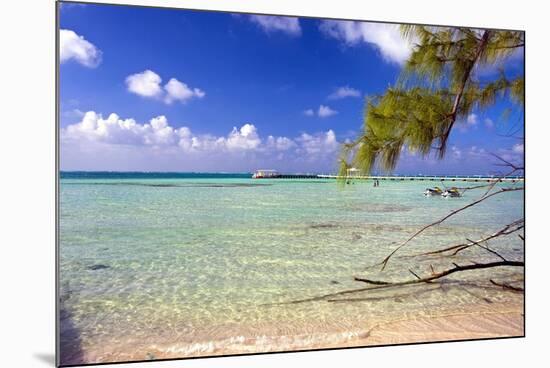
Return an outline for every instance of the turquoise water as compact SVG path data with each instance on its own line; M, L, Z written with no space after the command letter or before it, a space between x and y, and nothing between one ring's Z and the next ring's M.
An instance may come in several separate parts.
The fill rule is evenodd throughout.
M385 271L364 269L381 260L396 246L419 228L478 198L484 189L467 191L463 198L424 197L422 191L434 182L383 182L375 189L370 182L356 182L342 189L332 180L252 180L247 175L162 177L154 176L72 175L64 174L60 186L60 277L62 362L68 363L150 359L223 353L227 346L238 352L278 350L335 344L350 338L381 319L397 319L412 314L427 314L479 304L486 308L518 300L518 294L487 286L488 279L521 280L523 269L493 269L454 275L445 290L431 291L428 285L405 291L386 291L360 302L334 303L325 300L294 304L279 304L292 301L365 286L352 279L357 275L386 280L409 280L412 276L409 269L426 276L430 265L439 270L475 259L495 260L494 256L477 248L466 251L451 260L438 257L411 258L402 256L483 237L505 225L523 217L523 191L511 192L496 196L426 232L394 257ZM523 245L514 234L489 243L492 247L508 259L523 259Z

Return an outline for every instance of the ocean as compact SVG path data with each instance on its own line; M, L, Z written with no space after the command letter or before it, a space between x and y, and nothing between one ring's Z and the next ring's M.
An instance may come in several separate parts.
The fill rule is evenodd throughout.
M60 339L63 364L85 363L302 349L344 345L382 321L389 321L477 309L490 311L506 306L522 307L523 295L490 284L489 279L522 283L523 267L506 267L453 274L444 283L345 295L300 303L295 301L367 286L352 279L359 276L388 281L408 280L415 277L409 270L422 276L460 264L498 260L492 253L473 247L453 257L409 257L418 253L481 238L524 216L523 190L499 194L425 232L393 257L385 270L370 268L421 227L480 197L487 188L469 190L460 198L424 197L425 187L443 184L435 182L399 182L381 181L379 187L373 187L372 182L356 180L342 187L330 179L251 179L250 174L152 173L108 173L62 172L60 181L59 233ZM515 233L490 241L490 247L508 259L523 260L523 243ZM497 188L523 186L523 184L498 184ZM477 184L456 182L456 186L472 186Z

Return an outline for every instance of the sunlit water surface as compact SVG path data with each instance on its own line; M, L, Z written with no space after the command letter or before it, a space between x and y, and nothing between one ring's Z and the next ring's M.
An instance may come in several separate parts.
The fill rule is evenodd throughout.
M353 280L353 276L367 276L374 279L399 281L414 278L409 269L423 276L429 274L431 265L437 271L453 266L451 262L466 264L472 260L499 260L493 255L475 247L452 258L428 257L412 258L400 257L483 237L523 216L523 191L498 195L452 218L414 240L392 259L384 271L364 268L380 261L397 245L421 227L478 198L485 189L470 190L461 198L424 197L422 191L434 182L383 182L375 189L370 182L356 182L343 189L331 180L256 180L245 178L114 178L61 179L60 192L60 278L62 360L68 363L112 360L155 359L160 351L172 357L224 353L224 346L243 346L242 352L291 349L333 345L357 335L379 321L455 311L477 305L489 310L495 305L522 302L523 295L492 286L488 279L521 282L524 269L507 267L452 275L445 284L339 296L334 299L355 298L360 300L349 302L316 301L294 304L288 302L366 286ZM516 233L489 244L504 257L520 261L523 257L523 246Z

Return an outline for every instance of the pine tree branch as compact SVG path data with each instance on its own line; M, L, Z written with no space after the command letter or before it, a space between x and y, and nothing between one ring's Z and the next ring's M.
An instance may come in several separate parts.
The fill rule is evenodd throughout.
M463 75L463 77L456 96L454 102L453 107L448 117L450 122L446 130L441 139L440 152L441 159L445 153L448 139L453 126L457 119L458 114L458 110L466 85L467 84L473 69L476 63L487 45L489 38L491 34L491 31L485 30L482 36L473 59L470 62Z

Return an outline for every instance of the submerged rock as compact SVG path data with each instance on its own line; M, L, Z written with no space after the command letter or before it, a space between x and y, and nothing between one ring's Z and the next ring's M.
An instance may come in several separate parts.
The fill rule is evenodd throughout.
M87 268L91 269L89 270L97 270L110 268L111 267L106 265L100 264L95 264L97 265L93 265Z
M314 229L321 229L338 228L339 226L339 225L331 223L322 223L318 224L311 224L309 227L309 228Z
M354 242L359 240L363 237L358 233L354 232L352 234L351 240Z

